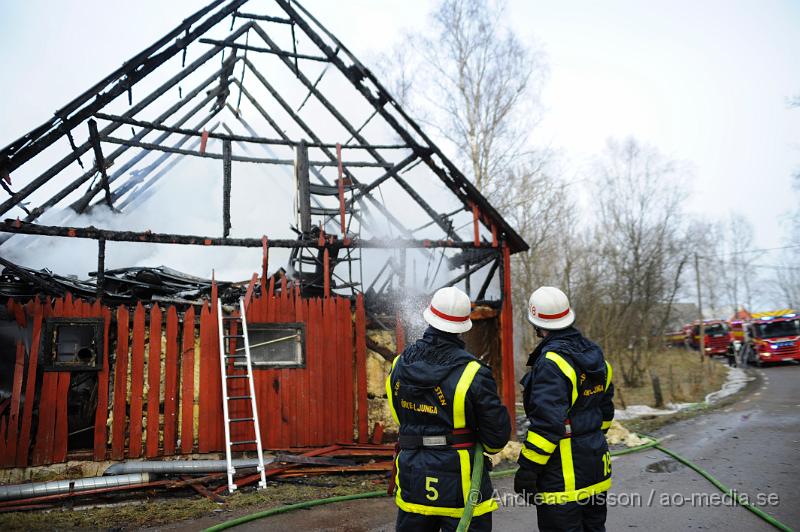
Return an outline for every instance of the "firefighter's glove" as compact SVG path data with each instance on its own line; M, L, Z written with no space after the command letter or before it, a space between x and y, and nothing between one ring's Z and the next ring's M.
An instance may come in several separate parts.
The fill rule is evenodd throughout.
M528 504L532 504L536 491L536 486L538 473L529 468L522 465L517 471L514 478L514 491L523 496Z

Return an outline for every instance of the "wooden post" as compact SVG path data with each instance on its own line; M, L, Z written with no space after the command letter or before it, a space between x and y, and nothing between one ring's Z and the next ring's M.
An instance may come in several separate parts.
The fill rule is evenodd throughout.
M660 381L658 376L654 372L650 371L650 376L654 394L655 406L657 408L663 407L663 397L660 385Z
M340 221L343 238L346 237L347 226L346 225L345 209L344 186L343 167L341 151L341 144L337 143L336 150L338 165L338 193L340 213Z
M502 399L510 413L512 428L512 439L516 433L515 398L516 386L514 368L513 319L511 281L510 248L503 242L503 258L501 266L502 278L502 304L500 317L501 349L501 381Z
M232 148L230 139L223 140L223 237L227 238L230 233L231 224L230 201L232 173Z
M104 238L100 238L98 241L98 260L96 282L96 296L98 300L102 300L104 291L105 277L104 273L105 265L105 254L106 242Z
M323 272L324 280L323 278L324 297L330 297L331 286L330 257L329 248L325 246L323 256Z
M302 139L296 146L295 155L295 178L297 193L297 210L299 217L298 223L299 227L302 232L307 232L311 230L310 195L308 149L305 143Z

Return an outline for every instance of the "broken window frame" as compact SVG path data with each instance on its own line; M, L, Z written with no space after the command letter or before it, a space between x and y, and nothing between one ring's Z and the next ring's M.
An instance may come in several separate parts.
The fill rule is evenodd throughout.
M41 350L43 357L43 371L69 372L86 371L99 371L103 369L104 329L104 320L100 318L45 318L44 333L41 343ZM89 326L94 328L94 337L95 355L93 364L60 362L58 360L56 337L59 327L84 327Z
M306 365L306 324L301 322L248 322L247 328L250 345L251 362L253 370L286 369L304 369ZM256 355L259 345L264 345L264 342L254 342L254 333L267 332L285 332L286 336L267 341L271 343L278 343L284 341L290 341L300 334L299 352L293 361L258 361ZM245 365L244 358L234 361L234 367L243 369ZM243 339L237 339L237 353L244 350Z

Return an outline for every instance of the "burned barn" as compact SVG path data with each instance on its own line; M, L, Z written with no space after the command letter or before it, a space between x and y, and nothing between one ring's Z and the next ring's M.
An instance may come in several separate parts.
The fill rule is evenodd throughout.
M261 442L265 449L309 448L344 442L377 442L394 428L385 408L383 380L394 356L420 328L419 315L431 293L443 286L459 286L471 296L475 326L466 337L469 349L492 367L507 407L515 411L510 256L528 248L524 241L358 59L296 0L215 0L60 109L52 117L0 151L0 181L7 197L0 204L0 466L7 468L55 464L70 459L97 461L224 452L223 374L242 372L235 361L220 362L222 353L241 349L243 333L230 318L244 303ZM228 394L246 396L246 378L228 383ZM232 427L236 441L254 441L250 427ZM166 261L187 252L180 266ZM230 418L245 416L232 404ZM30 262L31 249L43 264Z

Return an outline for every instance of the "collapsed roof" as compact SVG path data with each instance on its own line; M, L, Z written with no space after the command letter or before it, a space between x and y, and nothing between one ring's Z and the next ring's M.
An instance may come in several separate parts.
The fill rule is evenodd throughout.
M249 0L215 0L56 112L52 118L0 150L0 183L10 196L0 206L0 249L13 249L13 234L79 237L107 241L262 247L289 249L287 272L313 295L324 288L323 261L330 261L330 281L338 291L378 291L392 276L407 275L406 249L421 250L427 287L432 289L442 261L465 272L436 283L455 284L482 270L485 281L476 297L481 298L500 261L499 248L507 247L513 253L527 249L527 244L383 87L376 77L296 0L259 2L260 13L243 12ZM149 225L146 231L99 229L84 222L93 213L108 208L117 216L138 211L160 193L170 193L167 183L191 158L214 164L215 181L222 193L220 235L157 232ZM230 199L244 173L253 178L245 195L260 201L242 209L285 212L284 228L270 222L245 222ZM383 267L365 275L361 252L372 249L400 250L403 258L382 256ZM44 217L59 223L39 224Z

